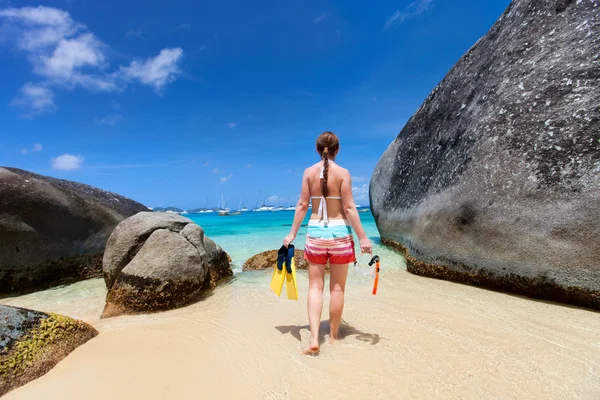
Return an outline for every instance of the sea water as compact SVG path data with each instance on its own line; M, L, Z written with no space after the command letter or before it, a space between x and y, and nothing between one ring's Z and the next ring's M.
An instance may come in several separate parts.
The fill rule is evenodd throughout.
M243 264L251 257L263 251L279 249L285 236L289 233L295 215L294 211L276 211L254 212L250 211L238 215L220 216L215 213L185 215L204 229L205 235L222 247L232 258L231 266L235 278L227 283L235 288L264 289L265 294L269 292L268 285L272 272L271 268L261 271L242 271ZM106 296L106 287L101 277L12 298L3 299L3 303L28 308L50 311L92 321L101 314ZM380 289L385 290L386 282L391 283L394 279L393 275L406 268L405 259L401 254L382 245L373 215L368 211L359 213L362 225L373 246L373 255L380 256ZM347 281L352 289L370 293L373 284L374 267L368 265L372 255L361 255L357 237L355 233L357 264L350 266ZM304 249L306 229L310 215L307 214L293 243L297 249ZM308 278L306 271L299 270L298 280L306 283Z
M236 215L220 216L215 213L192 214L186 215L203 228L206 235L222 247L232 258L231 266L236 275L241 272L244 262L254 255L267 250L277 250L282 244L284 238L290 231L295 215L295 211L276 211L254 212L250 211ZM405 268L405 261L402 255L382 245L373 215L368 209L362 208L367 212L359 212L362 225L373 246L373 255L379 255L382 267L396 269ZM356 272L370 275L371 268L366 268L371 256L361 255L358 238L354 232L358 265L351 268ZM305 244L305 236L310 213L307 213L293 243L297 249L303 249Z

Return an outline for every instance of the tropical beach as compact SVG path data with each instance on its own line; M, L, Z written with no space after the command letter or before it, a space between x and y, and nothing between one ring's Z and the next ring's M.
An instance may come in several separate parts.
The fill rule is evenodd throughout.
M103 306L105 290L102 280L88 281L52 291L3 301L7 304L52 311L82 319L99 329L99 336L76 350L43 377L6 395L7 399L66 399L118 397L161 398L165 396L194 399L199 393L216 398L238 397L253 399L344 397L351 398L447 398L488 399L502 397L529 399L595 398L600 391L598 375L600 368L600 322L594 312L521 298L447 282L418 278L402 270L385 273L377 297L370 295L371 283L355 277L349 286L341 342L328 344L326 314L323 323L324 343L319 357L309 358L300 354L308 339L305 303L308 277L300 274L301 296L298 302L280 300L267 290L271 273L260 271L242 275L204 300L188 307L159 314L98 319Z
M33 382L6 395L6 399L53 398L68 399L118 397L161 398L165 396L193 399L198 393L215 398L314 398L323 396L357 398L494 398L507 396L524 399L594 398L600 391L600 320L595 312L416 276L406 273L404 259L400 254L376 244L374 252L382 258L381 282L377 295L372 296L373 270L366 265L367 256L359 257L359 265L350 269L341 341L332 344L328 342L327 312L323 316L321 354L313 359L300 354L308 339L306 311L307 274L299 270L300 298L298 302L276 297L268 288L272 270L242 272L240 263L255 249L270 249L288 228L281 223L291 218L291 212L276 213L251 213L245 217L249 224L261 225L262 237L244 235L245 227L234 223L227 227L216 216L192 215L231 255L236 272L234 279L198 303L164 313L99 319L107 295L103 279L95 279L14 298L3 299L3 304L55 312L81 319L97 328L101 334L72 353L47 374ZM370 213L362 218L367 231L377 244L377 234Z
M0 396L8 399L207 398L279 399L328 398L596 399L600 397L600 111L600 5L599 1L507 0L440 2L435 0L385 1L378 3L187 3L169 5L79 1L56 4L0 5L0 117L4 122L0 143Z

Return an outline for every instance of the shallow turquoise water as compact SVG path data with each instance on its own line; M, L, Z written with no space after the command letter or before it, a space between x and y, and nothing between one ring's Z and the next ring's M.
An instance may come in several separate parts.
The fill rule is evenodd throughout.
M222 216L213 213L207 214L191 214L185 215L204 228L206 235L220 245L232 257L232 267L235 272L240 272L243 264L247 259L260 252L278 249L282 244L283 238L289 233L294 217L294 211L284 211L270 212L245 212L240 215ZM359 212L363 226L373 245L373 252L381 257L382 266L396 268L405 268L404 258L395 251L382 246L374 219L370 212ZM306 227L310 214L307 214L293 244L299 249L303 249L305 244ZM369 256L359 257L359 264L363 265L368 262ZM359 239L354 234L357 245Z

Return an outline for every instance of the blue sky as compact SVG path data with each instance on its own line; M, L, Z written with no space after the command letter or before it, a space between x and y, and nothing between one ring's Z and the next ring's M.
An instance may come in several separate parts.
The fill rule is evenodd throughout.
M237 208L242 196L247 207L254 207L259 199L284 205L297 199L303 168L319 160L314 148L316 136L327 129L339 135L342 147L337 162L351 170L356 201L367 204L367 183L380 156L433 88L468 49L485 34L511 1L505 0L335 1L170 1L61 0L37 2L0 0L0 165L16 167L51 176L78 181L122 194L152 207L173 205L185 208L215 206L223 194L232 208Z

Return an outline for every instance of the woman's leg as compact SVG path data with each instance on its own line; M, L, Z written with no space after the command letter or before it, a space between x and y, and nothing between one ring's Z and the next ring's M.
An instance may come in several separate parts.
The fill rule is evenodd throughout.
M345 287L348 271L348 264L330 264L330 305L329 309L330 329L330 338L335 341L338 337L338 332L344 306L344 297Z
M325 265L309 263L308 271L309 275L309 285L308 302L307 306L309 319L310 333L310 338L309 347L306 352L311 353L317 352L319 349L319 330L322 311Z

